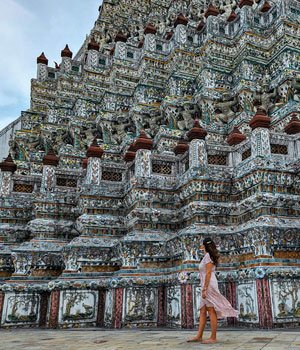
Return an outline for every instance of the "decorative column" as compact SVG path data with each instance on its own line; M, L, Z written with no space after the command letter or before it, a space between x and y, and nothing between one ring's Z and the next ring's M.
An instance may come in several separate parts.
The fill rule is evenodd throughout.
M207 38L210 38L214 36L214 34L217 34L219 30L219 26L218 24L217 17L220 13L219 11L214 5L210 4L204 15L206 18Z
M182 14L179 14L174 24L176 28L175 31L175 40L179 45L183 45L186 44L187 40L187 31L186 27L188 23L188 19L181 13Z
M96 326L99 327L104 327L104 320L105 306L105 302L106 292L104 289L100 289L98 295L99 296L98 301L98 308Z
M141 149L136 152L135 171L135 176L137 177L150 178L151 176L151 151L149 150Z
M233 146L237 145L242 142L246 139L246 136L240 132L238 128L236 127L234 127L234 128L230 134L227 139L227 143L231 146ZM236 151L232 151L231 153L230 151L229 165L231 166L235 166L242 162L242 155L241 153Z
M50 297L50 293L46 291L45 291L41 293L40 310L40 316L39 323L39 327L44 328L45 328L47 323L47 319L48 305Z
M267 278L264 278L260 279L256 279L257 298L258 302L258 306L259 320L260 328L273 328L272 306L271 300L271 296L270 291L269 282Z
M143 130L142 130L138 139L137 138L133 145L133 150L136 150L135 173L135 177L150 178L151 176L151 151L153 144L153 142L150 137L149 138Z
M187 285L183 284L181 286L181 327L183 328L187 328L186 308L186 286Z
M12 177L17 168L16 164L14 163L12 158L10 154L9 154L7 158L2 162L0 164L0 171L1 169L0 176L0 196L4 197L9 196L12 190L12 185L13 187L12 181Z
M115 49L115 58L122 59L126 59L127 51L127 47L126 43L127 41L127 37L121 32L120 32L116 35L115 40L115 44L116 42Z
M123 307L123 288L117 288L113 291L115 292L115 298L114 317L114 328L118 329L122 328Z
M192 329L194 328L194 324L193 305L193 289L191 284L187 284L186 287L186 324L188 329Z
M236 288L237 290L236 282L232 281L228 281L226 285L226 296L228 300L235 310L236 308L237 310L237 303ZM236 324L236 318L231 317L227 318L228 325L232 325Z
M58 290L53 290L51 294L50 314L49 319L49 328L53 328L54 329L58 327L58 319L59 311L60 295L60 291Z
M101 170L101 158L104 152L102 148L98 145L96 138L95 138L93 142L87 151L86 156L88 160L87 168L86 183L87 184L93 184L98 185L100 184L102 171Z
M254 116L249 123L249 125L252 129L251 140L251 153L254 158L258 156L263 157L270 156L271 154L270 139L270 135L269 131L271 120L263 109L258 109L257 113Z
M42 175L41 192L46 192L53 191L56 185L55 179L55 170L58 165L59 161L59 158L57 157L52 149L49 149L49 150L46 156L44 157L43 162L43 171Z
M205 138L207 134L206 130L200 127L199 122L196 118L194 125L194 126L187 134L188 140L190 141L189 154L189 168L200 168L204 169L206 168L208 163L207 160L207 155Z
M145 38L144 45L144 49L151 52L156 51L156 37L155 35L157 31L155 27L150 23L148 23L145 28L144 30Z
M98 59L100 46L99 45L95 40L93 37L88 45L88 49L87 62L86 62L89 67L94 67L98 66Z
M285 17L288 13L289 12L291 11L290 6L290 5L289 1L285 0L279 0L278 3L280 10L281 16L284 16Z
M159 286L158 289L158 300L157 327L165 327L167 322L167 291L165 286Z
M72 67L72 57L73 53L70 50L67 44L64 49L61 52L62 61L61 66L61 71L67 73L71 71Z
M44 52L42 52L40 56L37 59L37 80L40 81L44 81L47 79L48 75L48 60L44 54Z
M253 20L254 16L253 15L252 5L253 7L254 1L252 0L241 0L238 5L240 8L240 16L241 24L246 30L250 27L251 27Z
M182 328L189 329L195 328L194 327L193 304L193 294L192 285L190 284L182 284L181 287L181 324Z
M0 326L2 323L2 319L3 309L5 294L3 291L0 291Z

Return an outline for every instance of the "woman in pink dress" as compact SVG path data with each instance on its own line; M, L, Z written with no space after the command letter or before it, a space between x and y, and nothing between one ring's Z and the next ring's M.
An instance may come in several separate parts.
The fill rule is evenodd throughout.
M217 339L216 335L217 329L217 319L228 317L238 317L239 312L233 308L229 302L220 292L218 286L218 282L215 275L215 271L219 258L219 254L215 244L211 238L205 238L200 248L205 254L199 266L202 295L200 306L200 317L198 333L193 339L189 340L189 342L200 342L205 344L216 343ZM206 340L202 340L204 330L206 323L207 313L209 314L211 329L211 334L210 338Z

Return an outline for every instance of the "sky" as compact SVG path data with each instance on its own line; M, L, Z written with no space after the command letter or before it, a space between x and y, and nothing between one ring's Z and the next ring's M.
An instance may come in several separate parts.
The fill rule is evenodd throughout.
M59 63L61 59L60 54L61 50L68 44L74 56L81 46L87 34L89 34L98 16L98 10L101 0L0 0L0 126L0 130L19 117L22 110L28 110L30 103L30 78L36 78L36 59L43 50L49 61L49 66L54 66L54 61Z

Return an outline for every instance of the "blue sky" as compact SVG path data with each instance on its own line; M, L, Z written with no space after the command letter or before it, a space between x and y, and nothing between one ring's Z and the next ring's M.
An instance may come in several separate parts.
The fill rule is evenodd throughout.
M98 15L98 8L102 1L98 0L0 0L0 47L1 51L0 60L0 130L19 116L21 111L29 108L30 100L30 79L36 77L36 58L44 50L50 66L54 66L54 61L60 62L60 52L67 43L74 54L78 51L86 35L90 32Z

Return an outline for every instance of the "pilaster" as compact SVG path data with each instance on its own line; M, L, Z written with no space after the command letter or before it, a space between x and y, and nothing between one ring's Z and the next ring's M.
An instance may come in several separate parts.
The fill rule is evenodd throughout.
M144 149L140 149L136 152L135 171L135 176L137 177L150 178L151 174L151 151L149 150Z
M207 155L206 144L205 140L195 139L190 142L189 153L189 168L201 168L205 169L206 168L208 164Z

